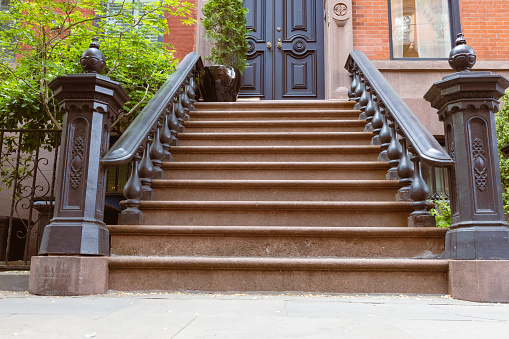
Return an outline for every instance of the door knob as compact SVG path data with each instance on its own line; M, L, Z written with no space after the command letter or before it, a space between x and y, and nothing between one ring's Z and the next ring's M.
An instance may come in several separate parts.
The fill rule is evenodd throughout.
M272 45L271 42L267 42L267 48L270 49L271 49Z
M281 49L282 48L282 44L281 39L278 39L277 48Z

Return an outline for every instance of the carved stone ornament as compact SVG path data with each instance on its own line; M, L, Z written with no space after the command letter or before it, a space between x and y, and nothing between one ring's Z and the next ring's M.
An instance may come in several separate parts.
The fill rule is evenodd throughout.
M482 142L478 137L473 141L472 150L473 159L474 167L474 173L475 181L477 188L481 191L485 191L487 187L487 171L485 153L484 147Z
M71 163L71 167L70 178L71 186L73 189L77 189L81 182L84 152L84 141L82 137L77 137L74 143L72 151Z
M85 73L96 73L101 74L104 70L106 66L104 54L100 51L99 47L98 38L94 37L92 43L90 44L88 49L84 51L80 59L80 63Z
M449 57L449 63L452 68L457 72L464 71L469 71L473 67L476 62L476 56L473 48L467 45L467 43L462 33L458 33L457 38L455 43L456 45L451 51Z
M343 27L350 18L351 16L351 0L337 0L331 2L331 16L338 27Z

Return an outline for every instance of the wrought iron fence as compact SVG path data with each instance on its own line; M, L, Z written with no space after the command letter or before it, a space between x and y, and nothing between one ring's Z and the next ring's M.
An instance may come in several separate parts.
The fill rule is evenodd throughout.
M0 134L0 170L2 179L0 197L0 269L19 267L27 266L31 256L37 254L44 225L47 220L40 220L49 217L52 208L55 187L57 162L61 136L61 130L1 129Z

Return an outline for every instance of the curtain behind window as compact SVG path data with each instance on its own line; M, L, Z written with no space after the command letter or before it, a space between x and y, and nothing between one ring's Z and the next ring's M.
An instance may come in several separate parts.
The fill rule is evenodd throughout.
M391 0L392 40L392 50L394 58L447 58L451 47L450 17L448 0Z

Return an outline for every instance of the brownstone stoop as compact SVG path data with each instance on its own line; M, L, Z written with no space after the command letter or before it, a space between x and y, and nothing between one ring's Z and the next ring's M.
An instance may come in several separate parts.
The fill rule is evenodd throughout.
M369 144L373 134L364 131L365 122L357 119L360 112L353 109L354 103L346 101L242 101L234 103L196 103L196 109L185 124L186 132L178 135L181 145L170 148L174 161L163 165L165 179L153 180L156 201L143 201L140 208L145 216L145 225L113 225L108 227L111 235L111 255L109 259L109 289L127 291L153 290L174 291L235 292L401 293L443 294L448 292L448 260L436 259L444 250L445 229L408 227L407 217L412 210L409 203L396 201L395 196L399 187L398 181L385 179L388 163L376 161L381 147Z

